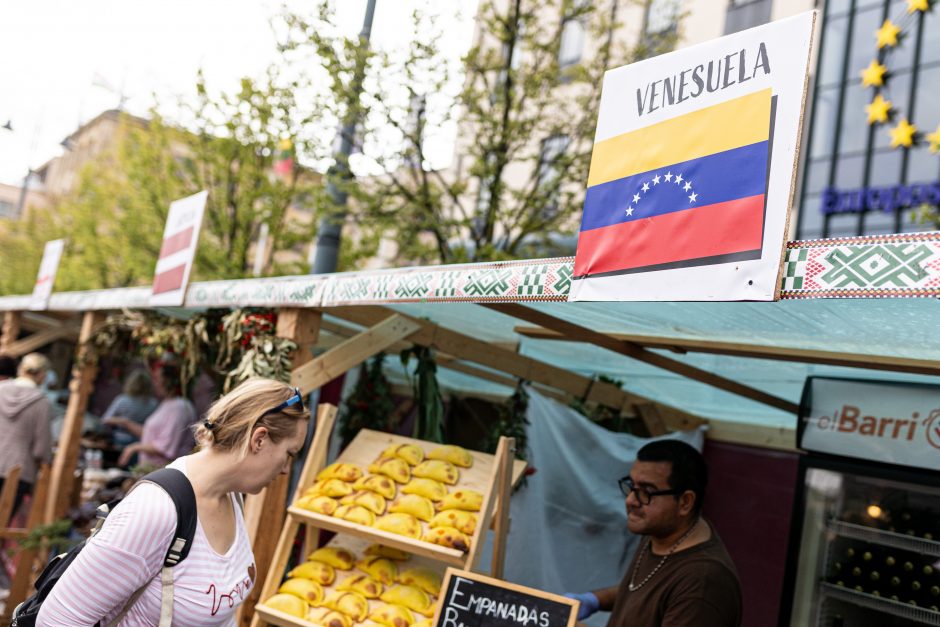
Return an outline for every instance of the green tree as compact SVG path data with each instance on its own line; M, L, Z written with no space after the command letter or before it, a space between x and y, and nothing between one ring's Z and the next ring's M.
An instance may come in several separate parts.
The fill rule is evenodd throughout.
M441 55L441 31L428 15L414 14L415 43L406 51L371 52L357 39L340 36L328 27L332 18L324 2L313 20L288 14L289 37L285 49L308 49L331 80L335 119L342 120L354 113L361 122L355 140L364 160L376 164L378 171L353 178L337 176L335 181L352 196L349 219L357 233L367 232L394 240L398 246L398 262L451 263L552 254L554 235L574 233L582 204L604 71L672 48L677 37L674 31L644 41L631 49L618 44L614 35L619 27L617 1L594 3L571 0L484 0L477 19L484 35L456 68ZM426 151L429 140L450 124L458 124L457 161L447 169L433 169ZM568 63L560 61L562 40L570 37L572 26L580 29L586 43L584 58ZM350 91L357 67L366 67L361 99ZM335 210L336 219L344 219L344 209Z
M272 169L280 139L290 137L298 153L305 153L317 139L311 136L312 119L302 115L295 99L297 82L283 81L272 69L262 81L243 79L237 92L213 94L200 74L195 101L179 105L180 124L170 124L154 111L148 121L124 115L111 150L105 151L83 169L73 191L44 208L31 210L25 219L9 224L0 235L0 263L6 270L0 277L0 290L5 293L24 293L31 290L45 241L64 236L68 241L56 281L56 291L146 285L151 281L160 246L165 219L171 201L207 189L209 193L192 280L246 277L251 273L251 252L264 222L269 226L268 254L264 275L306 272L306 251L315 229L313 218L321 196L320 176L296 163L286 177L275 176Z

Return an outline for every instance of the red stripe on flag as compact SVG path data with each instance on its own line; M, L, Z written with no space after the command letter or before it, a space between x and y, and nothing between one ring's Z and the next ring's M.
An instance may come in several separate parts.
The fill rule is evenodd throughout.
M580 276L631 269L760 249L762 245L764 194L749 197L590 230L582 231L579 236L574 276Z
M171 236L163 240L159 256L160 259L168 256L187 248L191 243L194 231L194 227L190 227Z
M157 274L154 278L152 293L154 295L163 293L178 289L182 287L185 268L186 268L186 263Z

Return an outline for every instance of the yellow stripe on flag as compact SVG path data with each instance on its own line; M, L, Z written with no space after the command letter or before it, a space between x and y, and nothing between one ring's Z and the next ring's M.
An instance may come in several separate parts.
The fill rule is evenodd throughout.
M770 126L771 88L760 91L658 123L599 142L594 145L588 183L589 187L666 166L768 140Z

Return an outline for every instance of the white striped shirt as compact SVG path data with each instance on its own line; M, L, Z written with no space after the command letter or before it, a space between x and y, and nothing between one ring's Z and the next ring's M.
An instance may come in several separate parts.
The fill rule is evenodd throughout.
M162 588L159 573L177 524L175 507L167 494L155 484L142 484L131 492L108 517L100 532L86 545L43 603L37 625L75 627L95 624L99 620L104 625L118 614L129 597L149 580L147 588L122 621L119 627L135 627L159 624ZM241 510L233 495L232 500L236 521L236 538L224 556L213 549L198 521L192 546L187 558L173 569L174 583L173 625L183 627L234 625L236 608L247 597L255 582L255 565ZM185 456L168 465L185 473Z

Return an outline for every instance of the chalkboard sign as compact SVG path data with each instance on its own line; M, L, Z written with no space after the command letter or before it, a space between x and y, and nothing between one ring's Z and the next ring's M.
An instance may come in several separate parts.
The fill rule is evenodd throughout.
M466 571L448 568L442 586L442 592L433 623L437 627L574 627L576 620L579 603L569 598L518 585Z

